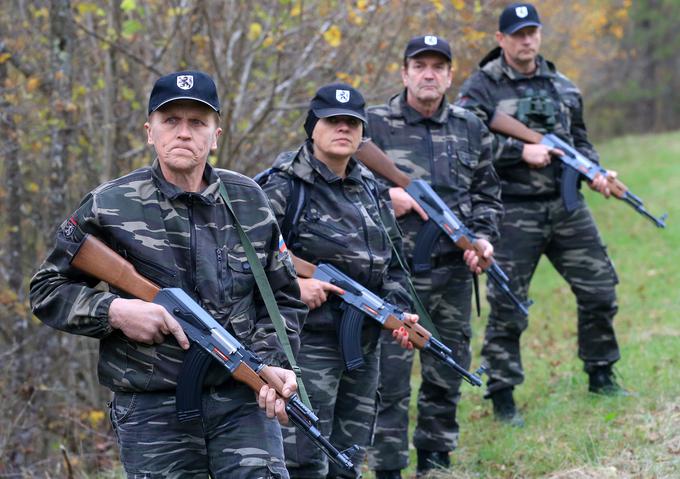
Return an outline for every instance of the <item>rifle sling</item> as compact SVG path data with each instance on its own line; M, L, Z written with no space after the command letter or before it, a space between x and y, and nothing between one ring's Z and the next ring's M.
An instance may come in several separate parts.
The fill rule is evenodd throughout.
M308 408L312 409L302 379L301 371L295 360L282 318L272 290L265 273L252 244L248 238L233 209L224 183L220 182L220 194L224 201L227 208L232 216L252 271L267 310L291 367L296 374L299 394L304 403Z

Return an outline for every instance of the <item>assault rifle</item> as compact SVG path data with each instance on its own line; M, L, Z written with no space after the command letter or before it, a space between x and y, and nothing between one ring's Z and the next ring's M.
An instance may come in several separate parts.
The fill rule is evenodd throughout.
M296 393L286 400L282 395L283 382L258 356L246 348L226 330L183 290L178 288L161 288L139 274L132 265L94 236L86 235L72 259L71 264L85 273L135 297L161 305L177 320L192 343L186 355L178 380L176 393L178 418L181 422L197 418L201 416L201 403L200 394L205 375L212 358L228 370L235 379L246 384L257 394L265 383L275 389L279 397L286 402L286 411L292 423L303 432L338 466L348 471L353 470L352 456L359 450L356 445L340 452L318 430L318 417L301 400Z
M355 156L373 171L406 190L422 208L433 222L461 249L474 251L479 259L480 267L524 315L528 315L528 307L534 303L530 300L524 303L512 292L509 286L509 279L507 275L492 258L484 258L475 236L458 218L430 186L427 182L418 179L413 180L396 167L394 163L379 147L369 140L362 143Z
M477 375L483 372L481 368L475 373L471 373L457 363L453 356L452 350L432 336L430 332L417 323L413 324L409 321L404 321L404 312L394 305L384 300L349 277L330 264L321 263L316 266L300 258L293 256L293 262L299 276L311 278L330 283L344 290L344 294L340 295L350 313L344 315L338 329L339 340L346 368L350 370L355 368L362 364L361 335L361 326L365 315L379 322L385 329L394 330L404 327L408 333L409 339L417 349L428 352L454 370L466 381L474 386L482 386L482 379Z
M566 142L554 134L550 133L544 135L533 130L511 116L497 110L489 123L489 127L492 131L506 135L531 144L541 144L561 150L565 155L555 155L568 167L563 169L561 184L561 193L563 202L567 211L573 211L579 203L577 187L580 174L592 182L598 174L604 176L609 183L609 189L615 197L627 203L639 213L650 220L659 228L664 228L667 213L658 218L647 211L641 199L630 191L626 185L616 178L608 174L607 170L587 158Z

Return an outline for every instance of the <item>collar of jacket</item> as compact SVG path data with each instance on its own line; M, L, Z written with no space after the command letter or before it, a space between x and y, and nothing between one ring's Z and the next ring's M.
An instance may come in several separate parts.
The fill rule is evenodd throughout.
M409 106L406 99L407 92L405 88L401 93L394 96L388 101L390 117L397 118L404 118L406 123L412 125L420 122L431 121L442 125L448 121L449 111L449 104L445 95L438 109L432 117L425 117L416 110Z
M554 64L540 55L537 56L537 62L538 66L535 74L530 77L518 72L506 62L500 47L496 47L485 56L479 64L479 68L496 81L498 81L504 76L512 80L516 80L521 79L537 77L544 77L551 78L556 76L556 68Z
M314 183L318 177L323 178L325 182L330 183L343 180L326 166L323 162L314 157L312 142L308 139L300 148L295 156L292 160L289 165L278 165L281 169L290 173L309 183ZM361 176L365 174L357 160L352 157L349 161L347 168L347 174L344 180L348 180L361 182Z
M206 162L203 174L203 178L208 185L204 190L199 193L193 192L187 192L166 180L162 172L158 158L156 158L153 163L151 168L154 182L164 196L170 200L185 200L191 197L192 201L197 200L207 205L214 205L218 200L220 179L212 167Z

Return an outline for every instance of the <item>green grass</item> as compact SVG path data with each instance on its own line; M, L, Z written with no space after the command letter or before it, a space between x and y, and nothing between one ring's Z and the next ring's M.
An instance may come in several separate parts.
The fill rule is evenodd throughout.
M586 189L586 197L622 281L617 289L620 308L615 323L623 358L615 366L621 382L636 395L629 398L607 398L587 394L587 378L577 357L575 301L567 285L546 260L541 261L529 294L536 303L531 309L530 324L522 339L522 351L526 382L516 389L516 399L528 425L521 430L502 425L493 420L489 401L482 400L482 390L465 385L459 413L461 432L459 449L453 453L451 472L434 474L437 478L663 478L680 477L680 321L680 215L680 132L662 135L627 137L598 146L605 167L618 171L619 176L656 216L669 211L668 227L661 231L623 202L603 197ZM479 353L486 318L485 310L482 317L473 319L473 366L480 363ZM412 451L412 463L404 477L414 477L416 451ZM420 382L414 373L413 386Z

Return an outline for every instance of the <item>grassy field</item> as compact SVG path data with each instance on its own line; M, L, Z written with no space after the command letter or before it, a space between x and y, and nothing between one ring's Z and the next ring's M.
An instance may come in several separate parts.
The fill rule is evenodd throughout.
M619 172L620 177L654 214L669 212L668 227L661 231L622 202L587 191L586 195L621 280L617 289L620 309L615 324L623 356L616 367L620 380L635 396L627 398L606 398L587 393L587 378L576 355L576 330L575 301L567 285L546 260L542 260L529 294L536 303L531 309L530 326L523 336L522 351L527 381L516 390L516 399L528 425L522 429L501 425L493 420L490 403L482 399L482 391L465 385L459 415L461 427L460 447L452 456L452 468L448 471L430 475L438 478L575 478L678 478L680 473L680 261L680 133L651 136L629 137L598 146L604 166ZM473 365L477 366L486 317L484 310L482 317L473 319ZM404 477L414 477L416 451L412 451L412 464ZM419 382L416 372L412 382Z

